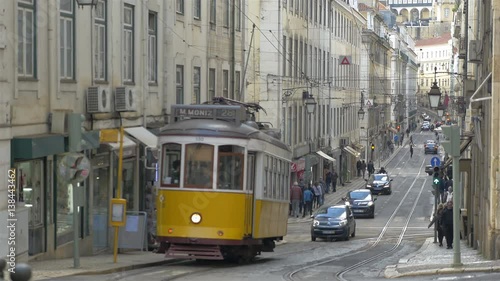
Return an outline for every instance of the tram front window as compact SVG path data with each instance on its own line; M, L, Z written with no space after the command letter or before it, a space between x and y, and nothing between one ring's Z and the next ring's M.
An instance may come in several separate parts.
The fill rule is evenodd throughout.
M219 150L218 180L217 185L217 189L238 190L243 190L243 177L244 149L240 147L232 146L221 146ZM232 151L230 152L224 152L226 151Z
M162 176L162 180L161 184L164 186L179 187L180 185L180 180L181 158L181 145L174 143L168 143L163 145L163 155Z
M214 147L211 145L198 143L186 145L186 153L185 157L186 161L185 168L185 180L184 186L187 188L195 188L212 189L213 160L214 154Z

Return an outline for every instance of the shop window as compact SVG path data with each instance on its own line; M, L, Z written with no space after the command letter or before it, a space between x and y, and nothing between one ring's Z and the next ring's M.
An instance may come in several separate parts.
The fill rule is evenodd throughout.
M214 147L211 145L198 143L186 145L185 164L185 170L184 187L191 188L201 188L212 189L213 176L213 167Z
M15 164L19 178L19 185L17 189L17 200L19 205L23 205L29 209L28 216L29 243L28 250L29 255L37 254L45 251L45 240L44 219L45 203L50 203L50 196L45 196L44 188L43 169L43 160L33 160Z
M137 211L136 207L136 201L138 199L135 193L134 185L135 165L135 158L131 158L133 159L124 160L123 164L122 177L123 183L122 181L123 198L127 200L127 210L133 210Z
M180 185L180 179L181 157L181 145L173 143L168 143L163 145L162 152L163 150L162 163L162 169L161 174L162 172L161 179L162 177L161 186L177 187L181 186Z
M244 156L244 148L236 146L227 145L225 146L219 146L219 155L217 189L237 190L243 190L243 186Z

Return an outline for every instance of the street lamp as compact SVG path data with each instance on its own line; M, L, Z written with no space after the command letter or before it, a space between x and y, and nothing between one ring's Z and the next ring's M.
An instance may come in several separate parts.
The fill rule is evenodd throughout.
M357 115L358 113L358 118L359 120L363 120L365 115L365 110L364 112L363 108L361 108L359 109Z
M430 90L428 93L429 101L431 109L435 109L438 107L440 100L441 96L441 92L439 87L437 84L436 73L437 75L437 67L434 68L435 72L435 80L432 85Z
M443 105L440 103L437 109L438 117L443 117L444 115L444 109L445 111L444 105Z
M303 91L303 98L309 118L307 126L307 131L308 136L307 140L309 148L309 152L307 156L306 155L305 172L305 182L310 184L311 182L312 176L311 157L311 143L312 139L311 128L311 115L315 112L316 104L317 104L313 96L307 91Z
M76 0L77 4L81 7L83 8L85 6L91 6L91 8L95 7L97 5L98 1L99 0Z

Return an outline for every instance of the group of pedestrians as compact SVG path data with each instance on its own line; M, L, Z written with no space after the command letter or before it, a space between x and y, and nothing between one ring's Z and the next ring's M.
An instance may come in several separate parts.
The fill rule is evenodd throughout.
M367 163L366 164L365 160L358 160L356 164L357 172L358 177L362 176L364 179L365 177L366 170L368 173L368 177L372 175L375 171L374 165L372 160L371 160Z
M312 216L312 209L318 208L324 204L324 195L330 193L330 183L332 186L332 191L335 193L338 176L334 169L333 171L326 172L326 183L321 177L311 185L306 185L302 179L298 182L294 182L290 190L290 215L298 218L301 213L303 218L308 213Z
M453 202L449 201L445 203L439 203L437 210L433 216L432 220L428 226L429 229L434 223L437 230L437 235L440 247L444 246L443 245L443 238L447 239L446 240L447 249L453 249Z

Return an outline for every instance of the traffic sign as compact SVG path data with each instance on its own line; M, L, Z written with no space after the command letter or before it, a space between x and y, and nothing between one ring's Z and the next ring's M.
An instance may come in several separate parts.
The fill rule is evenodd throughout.
M430 162L433 167L437 167L440 166L441 162L440 164L440 159L437 157L433 157Z
M438 184L440 183L440 180L437 178L436 177L433 181L433 183L437 185Z

